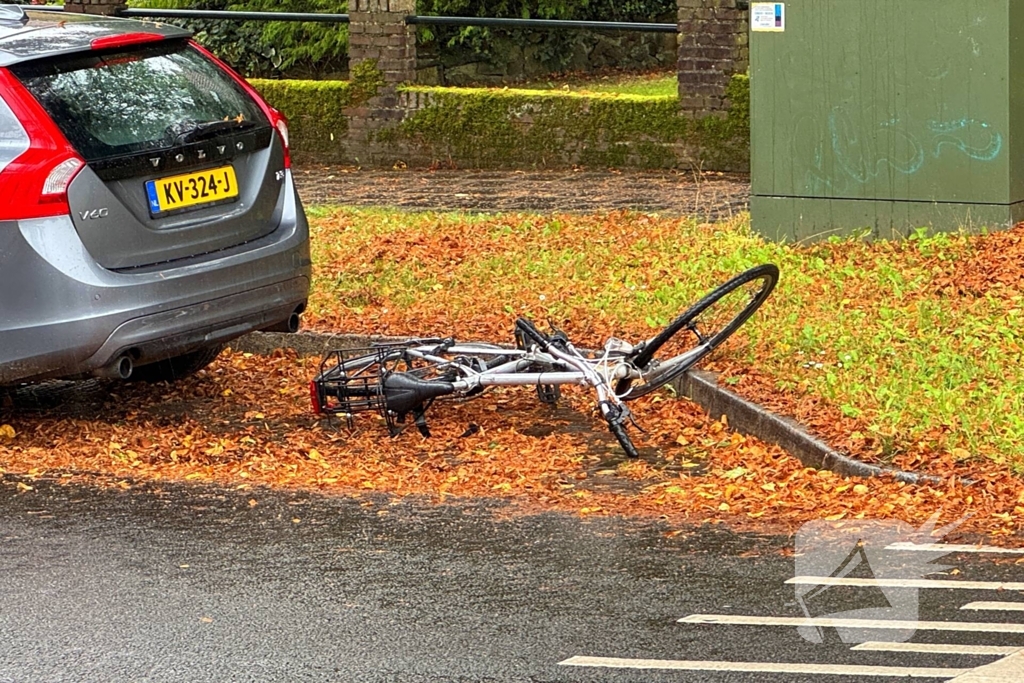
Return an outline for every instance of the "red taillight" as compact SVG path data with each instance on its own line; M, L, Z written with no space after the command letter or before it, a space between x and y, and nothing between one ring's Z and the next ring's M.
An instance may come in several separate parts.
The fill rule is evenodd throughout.
M258 92L240 75L224 62L196 42L190 41L192 47L216 64L233 78L248 95L254 99L264 112L271 124L277 131L282 143L284 155L284 168L290 168L291 164L287 121L282 113L270 106Z
M85 163L69 143L40 104L8 70L0 68L0 96L27 138L26 149L0 167L0 220L14 220L70 214L66 193L68 186Z
M289 131L286 118L276 109L270 108L271 116L277 118L272 118L273 123L282 140L284 151L284 164L285 168L290 168L291 163L290 156L290 150Z
M322 408L319 391L316 381L310 381L309 386L310 395L313 411L315 415L322 415Z
M106 36L92 40L90 44L93 50L118 48L165 40L165 36L160 34L143 32L134 32L118 35Z

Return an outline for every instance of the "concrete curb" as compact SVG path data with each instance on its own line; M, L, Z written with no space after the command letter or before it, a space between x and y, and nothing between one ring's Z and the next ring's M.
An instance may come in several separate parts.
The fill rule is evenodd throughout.
M774 414L763 407L745 399L719 385L714 374L699 370L689 372L674 383L677 392L698 404L713 417L726 416L729 427L743 434L753 436L765 442L777 445L795 457L808 467L830 470L844 476L872 477L885 476L909 483L940 483L944 480L937 476L907 472L864 463L838 452L810 433L801 425L793 420Z
M713 417L725 415L731 428L738 432L778 446L797 458L806 467L831 470L842 476L872 477L885 476L909 483L943 483L943 478L931 475L912 473L860 462L833 449L810 433L801 425L791 419L776 415L759 405L742 398L718 384L713 373L692 370L674 383L676 391L699 405ZM348 334L329 334L301 332L295 334L255 332L235 340L230 346L237 351L266 355L280 348L294 349L300 356L321 355L329 350L368 346L375 342L399 341L405 338Z
M336 334L302 332L292 334L275 332L253 332L237 339L230 343L230 347L235 351L252 353L262 355L268 355L277 349L285 348L295 350L299 356L319 356L331 350L354 348L369 346L374 343L404 341L404 338L374 335Z

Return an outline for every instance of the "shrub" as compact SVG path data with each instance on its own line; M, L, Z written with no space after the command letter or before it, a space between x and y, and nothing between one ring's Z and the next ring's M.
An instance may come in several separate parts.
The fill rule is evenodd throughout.
M417 11L424 15L614 21L676 21L676 0L627 0L621 3L610 0L418 0ZM498 29L479 27L432 27L420 31L421 42L436 42L443 61L458 61L473 57L496 64L507 63L511 51L520 46L531 45L533 57L553 71L570 68L575 51L592 35L593 31L553 31L518 29Z
M267 100L270 104L282 112L288 120L292 150L299 155L328 162L344 160L345 155L345 140L348 129L348 120L343 109L353 104L355 90L350 82L344 81L312 81L252 79L251 83Z
M198 41L248 77L280 77L288 73L319 77L344 72L347 66L348 26L310 22L243 22L216 20L169 20L193 31ZM174 9L343 13L347 11L347 0L128 0L132 7Z

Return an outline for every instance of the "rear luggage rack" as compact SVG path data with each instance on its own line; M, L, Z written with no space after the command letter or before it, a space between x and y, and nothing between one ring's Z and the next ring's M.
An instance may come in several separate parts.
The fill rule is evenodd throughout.
M345 418L349 429L353 426L352 418L356 413L373 411L384 417L390 432L396 432L395 416L388 410L384 388L384 379L401 364L409 365L404 353L405 345L383 345L370 347L360 347L329 351L320 362L319 373L311 383L310 391L315 413L329 417L340 416Z
M383 417L392 436L399 434L403 428L399 426L411 415L418 430L426 437L430 434L423 414L436 398L454 394L455 389L447 374L437 376L435 364L424 361L421 354L416 355L421 359L415 362L410 350L425 341L438 343L437 353L455 343L453 338L444 339L418 340L329 351L321 361L318 375L310 384L310 394L314 413L329 417L344 416L349 428L353 428L353 417L356 413L374 411Z

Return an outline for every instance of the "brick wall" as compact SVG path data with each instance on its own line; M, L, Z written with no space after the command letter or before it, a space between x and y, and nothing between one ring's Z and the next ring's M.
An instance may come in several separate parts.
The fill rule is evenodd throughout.
M678 77L681 110L694 115L713 115L724 116L729 104L726 94L726 89L733 74L747 72L749 60L748 31L748 11L737 8L737 0L678 0L679 46Z
M354 0L350 5L349 44L349 59L352 64L366 60L374 60L387 83L394 84L416 81L416 57L415 26L405 24L404 18L415 13L415 0Z
M110 16L116 14L126 7L124 0L65 0L64 8L66 12L84 13Z

